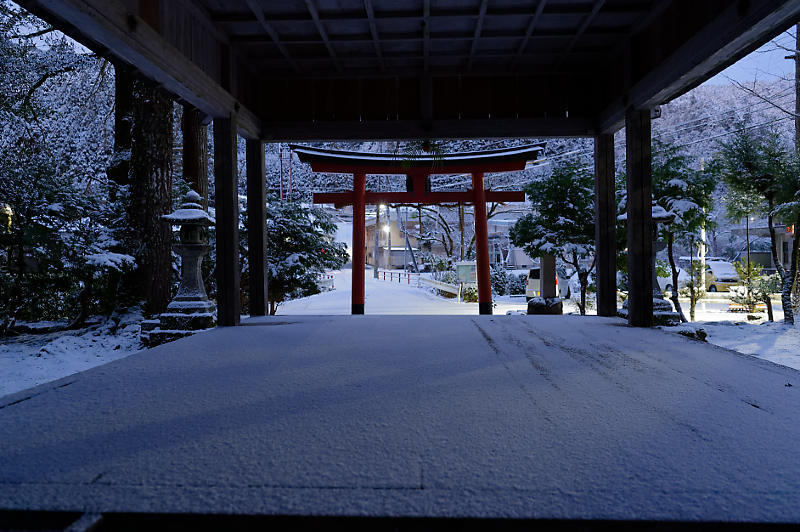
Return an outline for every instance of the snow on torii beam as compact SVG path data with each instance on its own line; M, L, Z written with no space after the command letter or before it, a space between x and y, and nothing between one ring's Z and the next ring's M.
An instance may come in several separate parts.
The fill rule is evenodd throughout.
M353 205L353 259L352 314L364 314L365 205L384 203L434 204L453 203L472 203L475 207L475 225L479 313L492 314L486 202L524 202L523 191L498 191L484 190L484 172L523 171L528 161L536 161L544 148L543 143L518 147L478 152L467 152L437 156L431 155L415 156L405 159L398 155L330 150L297 146L290 146L301 161L311 165L312 171L323 173L353 173L353 191L341 193L315 193L312 201L317 204ZM472 190L461 192L434 192L429 190L428 179L431 174L455 174L470 173L472 177ZM366 174L407 174L407 192L371 192L366 190Z

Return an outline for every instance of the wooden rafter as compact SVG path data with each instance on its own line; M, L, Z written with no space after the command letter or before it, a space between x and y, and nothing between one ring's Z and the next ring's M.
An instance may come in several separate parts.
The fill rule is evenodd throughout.
M478 44L479 39L480 39L483 26L488 5L488 0L482 0L480 7L478 16L475 27L471 48L469 53L467 66L468 70L471 69L472 63Z
M423 46L424 66L424 70L428 71L429 67L430 45L430 0L423 0Z
M584 19L578 29L561 55L557 63L561 64L574 47L575 45L594 19L599 11L603 6L607 0L595 0L591 11Z
M272 26L266 19L261 8L255 0L245 0L248 6L255 16L265 31L288 63L294 71L299 71L299 67L281 41L279 35Z
M372 0L364 0L365 11L367 12L369 26L374 45L375 50L381 70L385 70L385 66L382 55L379 36L375 19L374 9L372 4Z
M535 10L528 25L524 36L516 52L514 60L514 64L518 63L519 60L527 46L530 39L541 17L543 11L547 3L547 0L540 0L540 1Z
M324 44L328 51L337 71L342 72L342 66L332 45L325 28L319 16L319 14L313 0L305 0L305 3L308 10L322 39Z

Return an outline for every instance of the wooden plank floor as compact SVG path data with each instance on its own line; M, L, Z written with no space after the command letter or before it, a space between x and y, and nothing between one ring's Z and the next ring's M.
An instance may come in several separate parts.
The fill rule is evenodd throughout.
M658 330L628 328L621 320L590 317L478 316L335 316L263 318L245 321L242 327L217 329L0 399L0 510L356 516L792 522L800 520L800 422L800 372Z

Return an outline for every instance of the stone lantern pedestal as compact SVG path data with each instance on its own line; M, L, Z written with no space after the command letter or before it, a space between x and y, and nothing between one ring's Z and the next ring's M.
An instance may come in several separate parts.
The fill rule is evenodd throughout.
M181 256L181 279L177 294L167 307L167 311L159 315L157 319L145 321L142 325L142 342L149 347L190 335L197 331L216 326L216 306L207 296L202 278L201 267L203 258L210 250L205 233L207 227L216 223L202 207L200 195L191 190L184 198L184 202L178 210L161 218L174 225L180 225L180 242L173 245L173 249Z

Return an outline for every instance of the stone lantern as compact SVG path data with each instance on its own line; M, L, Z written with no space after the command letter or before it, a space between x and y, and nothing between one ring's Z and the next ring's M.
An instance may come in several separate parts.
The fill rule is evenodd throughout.
M206 235L206 228L216 222L201 206L202 197L197 193L190 190L185 196L182 206L171 214L162 216L162 219L171 224L180 226L180 242L173 245L173 249L181 256L181 279L177 294L167 307L167 311L159 315L158 319L145 321L142 326L142 339L145 345L152 346L190 335L197 331L213 327L216 323L216 306L207 296L204 286L201 269L202 260L209 250Z

